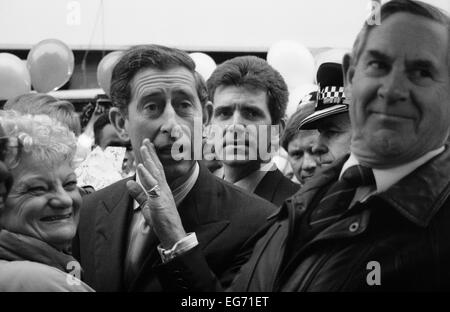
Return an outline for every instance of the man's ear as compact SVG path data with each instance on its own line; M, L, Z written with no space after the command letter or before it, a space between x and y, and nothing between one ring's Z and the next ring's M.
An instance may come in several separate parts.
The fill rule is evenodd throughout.
M352 80L353 80L355 69L354 65L352 65L352 59L350 54L345 54L343 60L343 69L345 94L346 98L350 99L351 97Z
M207 101L203 109L203 125L208 125L210 122L212 118L213 114L213 105L211 101Z
M129 141L130 139L128 133L126 129L126 118L119 108L115 107L114 107L110 109L109 114L109 118L111 123L114 127L120 139L124 140L125 141Z

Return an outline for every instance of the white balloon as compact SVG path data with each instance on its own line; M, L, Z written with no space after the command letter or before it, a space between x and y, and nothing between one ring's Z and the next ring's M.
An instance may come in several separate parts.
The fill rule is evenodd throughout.
M188 55L190 55L190 56L194 61L196 65L196 71L200 74L201 74L204 79L207 80L215 69L217 65L216 64L214 60L208 55L204 53L200 52L195 52Z
M0 53L0 100L7 100L26 93L30 92L31 88L31 80L29 72L26 65L20 58L15 55L8 53Z
M289 95L289 100L288 105L286 110L286 114L288 118L293 115L298 108L298 106L300 102L305 96L311 92L316 91L317 91L318 87L317 85L308 83L310 84L304 84L292 90L290 90Z
M274 44L270 47L267 56L267 60L270 65L280 72L289 88L292 89L305 84L314 82L315 70L314 57L308 49L298 42L284 40L286 41L281 41Z
M316 69L318 69L321 64L328 62L332 62L342 64L344 55L351 52L351 49L334 48L322 52L316 55L315 60L316 65Z

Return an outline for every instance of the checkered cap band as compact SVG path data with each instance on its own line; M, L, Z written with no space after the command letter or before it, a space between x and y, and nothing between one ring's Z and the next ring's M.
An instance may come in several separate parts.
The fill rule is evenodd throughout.
M344 102L345 96L344 91L344 87L330 86L325 86L321 91L319 97L319 102L320 102L326 105L327 104L341 104Z

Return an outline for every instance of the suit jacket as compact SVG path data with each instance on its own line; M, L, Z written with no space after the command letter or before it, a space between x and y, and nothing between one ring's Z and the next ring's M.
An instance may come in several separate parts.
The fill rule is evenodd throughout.
M74 256L78 258L83 269L83 280L97 291L159 291L163 290L156 273L161 264L161 260L156 248L159 243L156 237L150 252L146 255L139 273L130 284L124 284L124 266L129 228L133 212L132 207L133 201L126 188L126 179L85 197L81 213L79 228L73 247ZM230 273L229 268L232 264L232 260L243 244L265 221L268 215L272 213L277 208L270 203L246 192L214 176L205 167L200 166L199 176L193 188L183 201L178 208L182 222L186 232L195 232L200 243L195 249L199 258L195 260L205 265L225 283L230 282L236 272Z
M318 174L303 187L301 191L286 201L277 213L270 217L267 226L257 234L252 255L236 277L230 289L234 291L411 291L450 290L450 246L447 241L450 236L450 151L447 145L446 150L399 181L384 192L372 196L363 203L358 203L310 239L303 240L298 230L306 225L305 218L317 207L317 203L326 191L338 178L346 158L342 159Z
M300 185L293 182L282 174L282 172L278 169L267 172L266 174L256 187L254 194L259 196L273 203L277 207L281 206L286 199L291 196L295 194L299 189Z

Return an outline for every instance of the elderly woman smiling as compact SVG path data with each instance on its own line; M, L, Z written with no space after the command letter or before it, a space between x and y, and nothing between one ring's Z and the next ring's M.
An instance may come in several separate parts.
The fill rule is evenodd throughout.
M79 280L80 266L69 253L71 241L75 235L78 222L81 197L78 191L76 178L72 165L76 145L75 136L65 127L45 115L29 116L21 116L11 111L1 111L0 122L8 139L8 150L5 161L13 177L13 184L4 204L0 209L0 291L93 291L90 287Z

